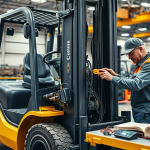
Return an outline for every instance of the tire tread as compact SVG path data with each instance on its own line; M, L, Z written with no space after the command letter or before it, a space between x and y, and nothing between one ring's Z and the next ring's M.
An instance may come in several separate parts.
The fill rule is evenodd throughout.
M73 141L70 135L66 129L64 127L57 123L38 123L40 124L36 124L31 127L28 131L27 136L26 134L25 147L26 150L27 141L27 137L28 139L29 134L31 131L32 130L35 128L41 128L43 129L50 134L53 140L54 145L55 143L56 150L69 150L69 146L72 145Z

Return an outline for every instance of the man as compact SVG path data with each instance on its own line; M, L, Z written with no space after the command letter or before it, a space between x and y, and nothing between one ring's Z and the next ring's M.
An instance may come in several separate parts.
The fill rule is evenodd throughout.
M105 68L99 70L99 75L97 75L101 77L101 79L104 79L108 81L112 81L112 83L125 89L130 89L131 91L131 103L133 115L135 122L140 123L150 123L150 53L148 53L145 49L145 45L144 47L143 41L137 38L129 38L125 43L125 50L120 54L122 55L126 54L131 61L137 65L136 69L134 73L131 77L124 77L116 73L111 69Z

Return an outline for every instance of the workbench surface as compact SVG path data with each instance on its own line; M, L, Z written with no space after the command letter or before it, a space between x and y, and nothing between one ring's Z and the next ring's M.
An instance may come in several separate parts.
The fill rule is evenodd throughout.
M109 146L118 148L126 150L150 150L150 140L148 139L139 138L137 139L131 140L127 140L115 137L114 135L109 136L105 135L104 134L99 131L101 130L95 130L97 131L86 132L86 138L85 142L87 142L91 144L92 146L96 146L96 144L103 144Z

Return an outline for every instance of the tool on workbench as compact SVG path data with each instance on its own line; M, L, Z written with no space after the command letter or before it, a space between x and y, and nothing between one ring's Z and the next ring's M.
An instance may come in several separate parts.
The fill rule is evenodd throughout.
M105 128L100 130L100 133L101 131L104 135L108 135L111 136L112 133L114 133L113 129L112 131L113 127L114 126L109 126Z

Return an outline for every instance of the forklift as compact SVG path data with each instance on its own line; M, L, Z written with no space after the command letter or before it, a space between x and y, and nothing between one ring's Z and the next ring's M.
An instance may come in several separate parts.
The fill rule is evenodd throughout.
M29 52L25 56L23 60L23 81L0 81L0 143L1 143L15 150L91 150L96 148L85 142L85 134L90 131L99 130L108 126L112 126L118 124L129 121L126 112L122 113L122 117L118 117L118 100L117 102L118 92L117 88L109 82L102 80L91 72L94 69L106 67L111 68L117 72L117 35L116 22L117 0L56 0L62 2L62 11L55 11L29 7L21 7L10 12L0 15L0 44L2 40L3 31L6 23L15 24L19 24L23 26L23 35L29 42ZM93 32L91 40L91 48L92 62L88 61L87 50L88 27L86 19L86 11L88 7L94 7L93 16ZM48 34L47 47L45 56L37 53L36 40L39 28L45 28ZM50 66L54 67L60 78L55 80L51 73ZM57 38L57 49L53 50L54 39L54 35L56 28L58 29ZM13 36L14 32L14 27L7 27L6 32L7 35ZM111 147L104 145L98 145L98 149L105 150L111 150ZM58 53L60 57L52 59L52 54ZM60 31L62 27L62 34Z

